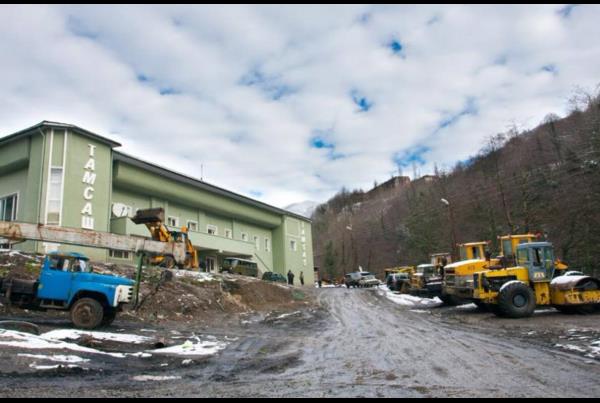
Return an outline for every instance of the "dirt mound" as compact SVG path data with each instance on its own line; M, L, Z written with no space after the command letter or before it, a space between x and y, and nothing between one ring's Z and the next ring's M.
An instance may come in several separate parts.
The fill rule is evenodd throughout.
M304 291L284 284L267 282L249 277L236 275L204 273L179 270L168 270L150 267L143 269L140 290L139 303L135 310L131 304L126 305L122 317L142 321L161 321L166 320L204 322L214 321L218 317L229 316L233 317L237 314L266 311L286 311L310 304L311 300ZM0 277L30 279L38 278L43 256L31 255L16 251L1 251L0 256ZM117 275L133 279L137 270L134 266L107 264L92 262L94 273Z

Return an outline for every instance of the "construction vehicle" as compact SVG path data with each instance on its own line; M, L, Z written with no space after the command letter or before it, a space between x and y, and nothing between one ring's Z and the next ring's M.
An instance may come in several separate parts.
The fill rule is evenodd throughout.
M444 265L451 261L451 255L448 253L435 253L430 255L430 263L418 265L415 270L410 276L410 283L409 294L426 298L441 297L442 293L442 272Z
M465 301L471 300L473 295L473 273L491 268L506 267L512 263L514 266L514 251L519 244L531 242L536 239L536 235L532 234L525 234L521 235L506 235L498 237L500 246L500 253L496 258L492 258L488 251L489 242L484 241L459 244L459 249L460 261L446 265L443 269L443 282L442 295L441 299L448 305L456 305Z
M87 329L93 329L99 326L111 324L124 304L128 303L132 300L134 280L115 276L94 273L87 257L77 253L50 253L45 257L38 280L8 279L0 279L0 294L5 304L27 309L44 311L48 309L69 310L72 323L77 327Z
M184 246L181 242L158 242L135 236L127 236L91 230L49 226L38 224L0 221L0 237L7 239L13 244L28 240L131 252L137 254L137 268L135 281L115 276L93 273L88 258L81 254L56 252L47 254L37 281L6 278L0 280L0 295L5 303L24 308L45 310L50 309L67 310L71 311L71 319L75 326L88 329L110 324L123 304L131 302L135 307L138 301L139 287L144 256L172 256L176 263L183 263L186 257Z
M512 267L486 270L473 273L473 282L474 286L473 295L474 300L487 307L498 316L514 318L519 318L531 316L537 306L553 306L561 312L570 313L587 313L600 309L600 280L584 275L556 275L562 272L556 268L553 245L548 242L532 242L518 245L515 249L516 253L516 266Z
M181 263L177 263L173 257L169 255L155 255L150 258L149 264L170 269L176 266L181 269L199 269L199 260L198 253L190 240L187 227L182 227L180 231L171 231L164 223L164 217L165 213L163 208L139 209L131 220L136 224L145 224L149 231L153 240L161 242L169 242L184 243L186 251L185 261Z
M407 293L410 287L410 277L415 271L415 267L411 266L398 266L384 269L384 281L388 287L392 291L397 291L403 293Z

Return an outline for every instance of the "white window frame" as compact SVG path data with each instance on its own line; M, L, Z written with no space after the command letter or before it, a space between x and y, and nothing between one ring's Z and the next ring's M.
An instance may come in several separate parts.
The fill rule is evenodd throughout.
M6 200L10 198L14 198L13 205L13 209L12 216L9 221L16 221L18 216L18 208L19 196L19 192L16 192L0 197L0 201L2 201ZM0 207L0 220L4 220L4 212L2 207Z
M207 234L212 235L213 235L218 236L218 227L216 225L208 224L207 225ZM215 232L212 234L210 233L210 230L212 230Z
M292 239L291 241L290 239L290 250L295 251L293 252L297 251L297 241Z
M173 216L168 216L167 219L167 226L174 227L179 227L179 217ZM170 221L170 220L174 220L175 224L171 224Z
M47 199L46 212L46 221L45 221L47 225L56 225L60 226L62 221L62 212L64 180L64 166L51 166L48 177ZM52 183L52 172L60 170L60 182L56 183ZM51 194L52 184L59 186L58 193L58 198L52 199ZM58 214L58 221L50 221L48 218L50 213ZM58 205L58 211L50 211L50 206L52 202L56 202Z
M259 236L255 236L257 235L253 236L254 243L255 247L256 250L260 250L260 240Z
M266 237L265 238L265 250L266 252L270 252L270 238Z
M186 223L186 225L188 229L188 231L194 232L198 232L198 227L199 229L198 223L197 221L191 220L187 220ZM195 227L196 228L192 230L190 224L193 224Z
M205 258L206 266L206 272L218 272L218 260L216 256L208 256ZM213 270L209 269L209 265L208 262L210 261L214 262L212 269Z
M241 232L241 240L245 242L248 242L248 233L244 232Z
M230 229L226 229L224 230L225 232L225 237L231 239L233 238L233 231Z

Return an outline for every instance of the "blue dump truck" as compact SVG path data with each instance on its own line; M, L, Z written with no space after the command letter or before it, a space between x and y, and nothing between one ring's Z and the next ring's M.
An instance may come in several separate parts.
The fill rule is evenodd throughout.
M60 310L69 310L72 323L78 328L91 329L111 324L124 304L128 303L132 300L134 280L115 276L94 273L87 257L78 253L57 253L49 253L44 260L39 278L35 280L12 279L8 278L0 279L0 297L4 303L26 309L39 310L55 309Z

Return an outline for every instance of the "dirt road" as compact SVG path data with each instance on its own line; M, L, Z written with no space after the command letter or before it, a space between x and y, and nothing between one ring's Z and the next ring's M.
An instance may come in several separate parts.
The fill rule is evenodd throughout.
M197 329L177 329L182 334L201 333L227 343L227 347L215 355L186 362L180 357L166 356L123 360L107 357L94 357L94 366L85 370L62 372L14 373L18 363L10 349L0 347L0 360L13 363L12 371L3 368L0 380L0 396L99 396L276 397L464 397L545 396L600 397L600 360L589 360L519 337L526 323L496 319L487 321L485 314L470 314L470 323L459 322L449 310L433 310L419 311L396 305L383 297L374 289L339 289L315 290L322 309L302 311L290 314L248 318L235 325ZM135 331L126 324L116 323L130 333ZM174 330L160 327L156 332L165 334ZM506 330L517 323L513 337ZM140 376L149 376L153 381L140 381ZM474 326L475 315L483 325Z

